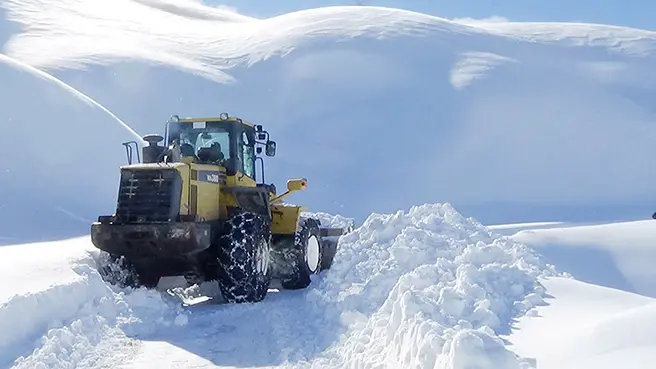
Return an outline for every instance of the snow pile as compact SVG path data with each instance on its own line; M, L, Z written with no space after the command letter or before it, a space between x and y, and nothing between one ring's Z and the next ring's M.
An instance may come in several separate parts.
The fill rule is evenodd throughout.
M0 367L13 363L13 368L60 368L108 365L125 356L131 357L138 347L134 337L152 332L159 327L184 324L186 319L177 306L157 291L129 290L120 291L110 287L103 282L95 269L95 262L88 248L88 238L81 238L62 242L0 247L1 273L4 281L24 279L25 283L2 287L0 305ZM116 353L111 347L119 342L128 350Z
M324 212L310 212L306 211L301 213L302 218L310 217L319 220L321 227L340 228L348 232L352 231L356 221L352 218L345 217L341 215L335 215Z
M313 367L383 367L467 369L519 368L529 364L506 349L498 334L508 331L512 319L530 313L534 307L542 303L545 291L537 281L538 277L557 274L552 266L546 265L524 245L496 236L474 220L464 218L447 203L413 207L409 212L386 215L373 214L352 233L342 238L334 266L308 294L308 300L325 302L327 314L340 314L335 319L349 325L351 330L321 358L312 363Z

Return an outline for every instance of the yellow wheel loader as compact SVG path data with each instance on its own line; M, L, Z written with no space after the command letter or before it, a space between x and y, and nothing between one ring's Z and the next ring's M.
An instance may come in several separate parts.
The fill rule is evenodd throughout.
M310 276L330 268L337 246L337 240L351 228L334 228L321 226L320 220L304 216L302 207L282 203L286 196L307 186L306 179L292 179L287 182L287 191L278 195L275 186L264 182L264 161L261 154L272 157L276 152L276 144L262 127L224 113L215 118L181 118L173 115L165 125L165 136L147 135L142 139L149 144L140 149L136 141L124 142L129 164L121 167L117 203L114 215L102 215L91 226L91 241L101 252L102 260L98 270L106 282L121 286L156 288L161 276L184 276L191 284L217 280L223 296L229 303L258 302L265 298L269 288L296 289L306 288L310 283ZM256 175L256 165L261 162L261 176Z

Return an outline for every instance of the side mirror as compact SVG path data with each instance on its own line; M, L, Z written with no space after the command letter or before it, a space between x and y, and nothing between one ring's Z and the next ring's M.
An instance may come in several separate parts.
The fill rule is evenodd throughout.
M266 155L271 157L275 156L276 150L276 142L274 141L267 141L266 146L266 152L265 150Z

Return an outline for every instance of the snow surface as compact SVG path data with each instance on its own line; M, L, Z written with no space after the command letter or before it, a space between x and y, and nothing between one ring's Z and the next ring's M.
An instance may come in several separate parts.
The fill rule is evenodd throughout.
M166 302L158 291L140 291L133 293L115 292L104 283L97 272L92 257L94 253L87 238L56 242L7 246L0 248L1 271L0 276L4 282L0 291L0 366L27 369L86 367L91 368L111 366L125 356L131 357L138 347L129 336L146 332L161 326L170 326L180 322L179 307Z
M508 340L511 349L521 355L535 358L540 369L575 369L650 368L656 356L656 342L653 333L656 328L656 291L653 287L654 275L653 267L656 256L653 241L656 236L656 220L602 224L563 224L546 228L520 229L509 238L528 245L570 278L551 278L541 281L546 291L545 304L536 308L533 316L529 318L520 318L509 335L502 337Z
M513 350L522 355L527 355L535 358L540 369L575 369L651 368L656 357L656 340L653 333L656 328L656 299L570 279L557 278L543 282L547 293L555 297L546 299L548 305L536 308L538 316L520 320L515 326L513 334L507 338Z
M656 202L653 188L656 172L647 169L656 137L653 97L656 91L655 54L656 32L603 25L550 23L461 22L390 8L353 6L311 9L264 19L251 18L193 1L120 0L90 4L75 0L1 0L7 19L18 29L1 49L6 55L46 70L102 103L140 133L163 132L164 122L171 114L205 116L225 111L265 125L278 143L279 155L267 163L267 181L283 184L288 177L308 177L309 190L295 195L295 201L318 211L348 214L361 222L372 212L392 212L422 203L449 202L468 215L488 214L486 223L520 221L518 208L536 211L536 221L562 220L569 214L593 205L628 206L618 218L645 215L645 204ZM85 172L107 185L99 197L114 199L114 180L104 180L112 171L99 166ZM109 133L102 145L121 160L120 140ZM570 205L553 219L545 219L543 205ZM85 220L97 217L98 208L69 208ZM513 209L489 211L488 202L513 202ZM86 121L107 120L103 112L87 113ZM81 137L68 129L55 137ZM595 217L608 216L609 210L594 212ZM28 178L32 168L25 168L20 177ZM104 214L113 208L107 200ZM71 223L78 232L87 231Z
M539 229L545 224L498 226L504 230L519 226L521 230L509 238L462 216L448 204L425 204L404 213L374 214L341 240L333 269L316 277L307 291L271 291L264 303L249 305L180 304L197 298L212 286L176 287L167 292L110 288L102 282L94 267L97 254L86 237L58 242L0 247L0 279L25 281L1 286L0 293L0 366L15 368L182 367L355 368L434 368L463 369L510 368L571 369L650 368L656 347L652 332L656 329L656 298L602 285L607 269L594 258L583 260L596 274L583 281L575 279L578 265L562 263L558 270L548 263L553 256L578 247L577 243L605 245L635 244L621 253L628 260L637 260L653 227L654 222L634 222L599 225L563 225L558 228ZM349 225L349 219L320 212L319 217L328 227ZM519 240L535 246L547 238L550 243L537 247L544 257ZM643 283L654 278L643 274Z
M112 289L103 283L93 267L94 252L86 237L56 244L17 245L0 248L1 277L30 280L30 284L4 287L0 309L0 322L5 325L0 342L3 363L19 368L68 367L91 368L111 363L117 367L228 367L239 366L343 368L370 367L437 368L521 368L525 360L506 349L499 335L509 330L512 320L529 313L542 302L545 291L536 278L556 274L552 267L546 265L526 246L495 235L479 223L463 217L447 203L414 207L406 213L374 214L351 233L341 239L334 265L329 272L318 276L306 291L272 291L263 303L250 305L213 306L201 305L182 308L178 299L187 299L191 293L183 291L171 296L156 291ZM32 259L34 248L56 250ZM344 217L335 217L331 225L344 224Z
M656 236L656 221L652 220L590 225L574 225L544 229L532 229L519 231L511 237L515 240L528 245L544 256L553 264L566 271L579 280L649 296L656 297L656 269L654 265L656 258L656 247L654 243Z

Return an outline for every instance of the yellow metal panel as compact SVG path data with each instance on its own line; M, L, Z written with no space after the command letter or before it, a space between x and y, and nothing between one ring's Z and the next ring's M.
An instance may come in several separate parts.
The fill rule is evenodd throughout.
M180 205L180 214L183 215L189 214L190 205L189 201L190 201L189 185L190 177L190 169L189 165L184 165L182 166L177 166L176 169L180 174L182 178L183 183L182 184L182 189Z
M198 189L197 192L198 195L197 200L197 214L201 221L207 221L217 219L219 218L219 191L221 185L198 181L192 181L192 183L196 184Z
M236 175L227 177L227 183L225 183L229 186L250 187L256 187L256 181L251 178L240 172L237 172Z
M219 214L221 219L223 219L227 218L227 208L237 206L237 204L232 194L229 193L225 191L221 191L220 196L220 210L219 208L220 213Z
M274 234L294 234L296 231L299 218L302 208L297 206L291 206L273 205L271 209L272 215L272 219L271 232Z
M213 165L197 164L191 164L190 183L191 186L196 186L196 202L196 213L201 221L206 221L218 219L220 215L221 198L220 193L221 185L225 183L225 168Z

